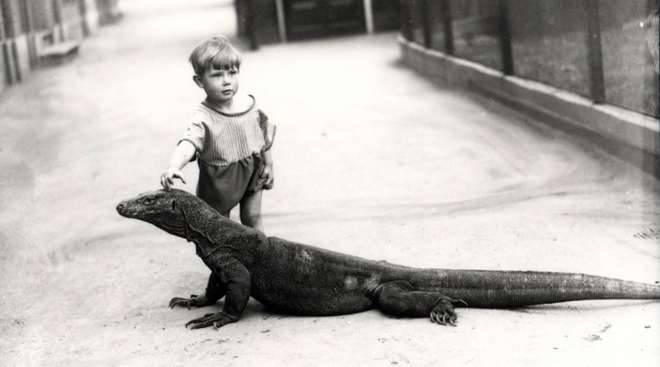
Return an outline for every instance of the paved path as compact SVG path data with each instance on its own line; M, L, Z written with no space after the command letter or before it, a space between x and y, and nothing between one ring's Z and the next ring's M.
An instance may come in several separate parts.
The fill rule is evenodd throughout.
M68 65L35 72L28 81L0 95L0 364L4 366L72 366L109 365L338 366L431 365L490 366L656 366L660 364L660 304L645 302L582 302L512 311L460 309L458 328L440 327L423 319L397 320L372 312L339 317L309 318L273 315L252 301L242 321L219 330L184 330L185 321L219 307L191 311L166 308L169 298L203 290L208 272L188 244L147 225L122 219L113 210L118 200L155 188L190 109L202 96L193 84L186 58L192 46L207 35L235 32L232 7L219 1L134 0L122 2L127 15L120 24L105 28L84 43L80 57ZM362 256L415 266L584 272L650 282L660 279L658 235L658 182L578 141L542 126L487 100L434 86L399 64L395 33L266 46L256 53L245 52L241 86L253 92L279 128L275 148L276 188L264 196L265 225L269 234ZM194 190L195 166L185 169L190 182L184 188Z

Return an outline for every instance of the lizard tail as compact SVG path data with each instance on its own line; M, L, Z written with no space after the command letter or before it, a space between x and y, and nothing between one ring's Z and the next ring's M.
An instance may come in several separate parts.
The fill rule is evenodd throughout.
M444 270L434 287L450 297L463 300L471 307L499 307L504 308L582 300L623 299L660 299L660 285L637 282L578 273L536 272L510 271Z

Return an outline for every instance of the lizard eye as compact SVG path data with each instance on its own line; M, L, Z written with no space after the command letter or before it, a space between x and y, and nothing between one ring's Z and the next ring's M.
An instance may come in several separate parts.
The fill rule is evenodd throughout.
M151 198L145 198L144 200L144 204L147 205L151 205L153 203L153 199Z

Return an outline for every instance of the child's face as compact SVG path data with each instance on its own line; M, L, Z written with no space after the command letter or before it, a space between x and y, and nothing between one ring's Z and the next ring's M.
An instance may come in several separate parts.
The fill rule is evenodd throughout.
M220 69L216 68L209 68L202 76L196 75L193 78L197 85L204 90L207 95L207 99L210 102L223 103L232 99L237 92L238 88L238 78L239 70L235 67L230 68L224 68Z

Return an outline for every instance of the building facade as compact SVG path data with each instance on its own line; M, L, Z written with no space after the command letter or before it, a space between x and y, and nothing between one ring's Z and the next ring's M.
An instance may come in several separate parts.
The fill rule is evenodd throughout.
M31 70L55 60L59 60L76 52L78 47L84 38L95 32L99 25L108 23L119 18L121 14L118 7L118 0L0 0L0 91L9 86L25 79Z
M400 0L235 0L238 23L238 34L250 38L254 45L346 34L368 33L399 29L400 12Z

